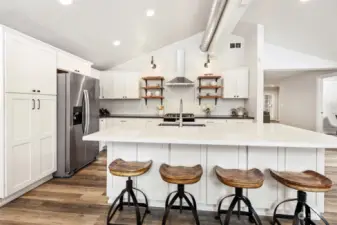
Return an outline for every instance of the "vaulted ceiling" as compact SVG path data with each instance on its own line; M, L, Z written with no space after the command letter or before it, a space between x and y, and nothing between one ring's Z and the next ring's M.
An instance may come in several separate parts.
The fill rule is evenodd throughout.
M0 23L8 26L62 49L94 62L96 68L106 69L142 54L191 36L205 29L211 7L213 1L209 0L141 0L75 0L73 5L65 6L61 5L58 0L0 0ZM154 9L156 14L152 17L145 17L146 9ZM121 40L121 45L115 48L112 44L114 40Z
M323 59L328 59L337 61L337 27L335 24L337 20L337 13L336 15L337 4L337 0L309 0L305 2L301 2L300 0L254 0L253 2L242 19L243 21L247 22L263 24L265 27L265 38L266 42L277 45L300 52L319 57Z

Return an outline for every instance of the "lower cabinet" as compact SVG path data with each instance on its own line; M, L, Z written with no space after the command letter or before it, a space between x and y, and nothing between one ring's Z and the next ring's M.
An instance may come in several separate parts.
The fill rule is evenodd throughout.
M8 196L22 189L44 177L51 174L56 171L56 96L49 96L25 94L6 94L5 127L6 134L5 152L6 150L5 171L5 196Z

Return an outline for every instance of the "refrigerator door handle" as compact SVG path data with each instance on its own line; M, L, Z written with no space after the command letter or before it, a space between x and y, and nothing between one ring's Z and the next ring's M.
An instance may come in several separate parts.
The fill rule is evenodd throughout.
M82 104L82 131L84 135L85 133L86 119L85 120L86 115L85 114L86 112L85 107L86 109L85 103L86 105L85 100L85 95L83 92ZM83 116L84 114L85 116L84 118Z
M90 106L89 95L88 90L84 90L83 93L84 91L85 107L85 128L84 133L87 134L89 133L90 119Z

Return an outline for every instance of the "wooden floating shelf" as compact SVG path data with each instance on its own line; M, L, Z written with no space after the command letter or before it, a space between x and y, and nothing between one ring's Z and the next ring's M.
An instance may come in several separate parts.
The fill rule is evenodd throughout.
M164 99L164 97L162 96L143 96L144 99Z
M222 77L220 76L213 75L209 75L207 76L199 76L198 79L219 79Z
M164 77L160 76L150 76L146 77L142 77L143 80L164 80Z
M142 87L142 89L151 90L160 89L164 89L164 87L156 86L148 86L146 87Z
M197 88L201 89L219 89L224 87L222 86L201 86Z
M221 96L198 96L199 99L216 99L223 98Z

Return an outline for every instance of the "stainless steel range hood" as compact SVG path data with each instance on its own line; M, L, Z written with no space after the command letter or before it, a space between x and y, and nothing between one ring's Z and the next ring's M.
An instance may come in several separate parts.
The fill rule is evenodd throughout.
M181 49L179 49L178 51L177 49L176 68L177 77L171 80L166 83L167 86L194 86L194 82L190 80L185 77L185 51Z

